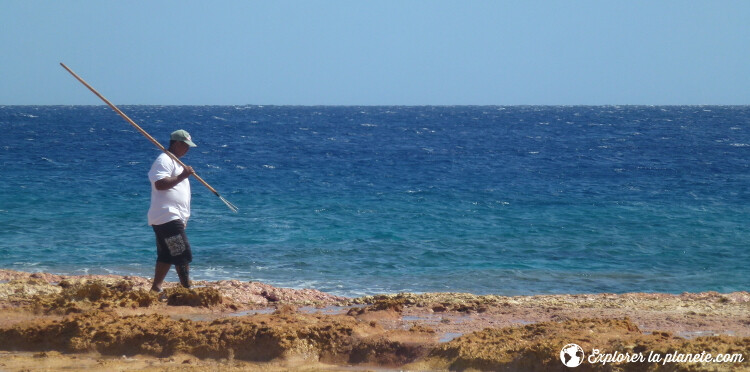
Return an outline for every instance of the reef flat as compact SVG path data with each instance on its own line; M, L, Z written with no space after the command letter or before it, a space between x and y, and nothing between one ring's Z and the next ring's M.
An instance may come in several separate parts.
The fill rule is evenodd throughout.
M0 270L0 371L19 371L27 369L132 370L156 371L185 370L370 370L479 370L483 371L520 370L541 371L568 370L560 360L561 347L573 343L590 353L594 348L603 353L666 355L675 352L683 353L742 354L744 360L730 363L700 362L665 363L643 362L583 363L578 370L669 371L750 370L750 292L718 293L713 292L673 294L649 293L503 296L459 293L386 294L349 299L309 289L278 288L263 283L234 281L196 282L190 291L168 282L163 293L149 292L149 278L128 276L68 276Z

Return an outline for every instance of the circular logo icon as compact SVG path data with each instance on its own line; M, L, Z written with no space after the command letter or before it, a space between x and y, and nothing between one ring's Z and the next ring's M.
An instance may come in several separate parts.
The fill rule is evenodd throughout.
M583 363L584 359L584 354L583 350L579 345L575 344L566 344L562 349L560 353L560 358L563 364L568 367L576 367Z

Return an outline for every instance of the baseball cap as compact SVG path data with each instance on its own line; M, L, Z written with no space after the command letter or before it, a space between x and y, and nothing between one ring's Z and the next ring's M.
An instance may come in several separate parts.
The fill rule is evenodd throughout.
M187 144L191 147L197 147L197 146L192 140L190 135L187 131L180 129L181 130L174 131L171 135L170 139L174 141L179 141L183 142Z

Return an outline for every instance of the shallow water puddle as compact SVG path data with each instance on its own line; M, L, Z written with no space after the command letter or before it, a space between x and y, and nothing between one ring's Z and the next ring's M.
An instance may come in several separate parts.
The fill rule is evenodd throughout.
M309 314L314 314L319 313L325 315L334 315L343 314L347 313L350 309L355 308L363 308L368 305L352 305L350 306L329 306L320 308L312 306L306 306L298 308L297 311L302 313Z
M463 324L469 322L473 319L471 315L452 315L448 313L443 314L406 315L402 316L402 321L413 322L426 322L431 324L442 323Z
M463 335L463 333L455 332L444 332L438 340L439 343L443 343L448 342Z
M255 309L232 313L226 315L232 317L248 316L260 314L271 314L277 309L271 308L264 308L260 309Z
M732 331L721 332L707 331L679 331L674 335L687 339L693 339L698 337L717 336L723 335L734 336L737 334Z

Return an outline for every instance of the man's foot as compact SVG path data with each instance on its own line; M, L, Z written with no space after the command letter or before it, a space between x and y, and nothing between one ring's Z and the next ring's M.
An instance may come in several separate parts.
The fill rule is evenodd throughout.
M162 289L161 288L156 286L152 286L150 290L151 291L157 293L161 293L162 291Z

